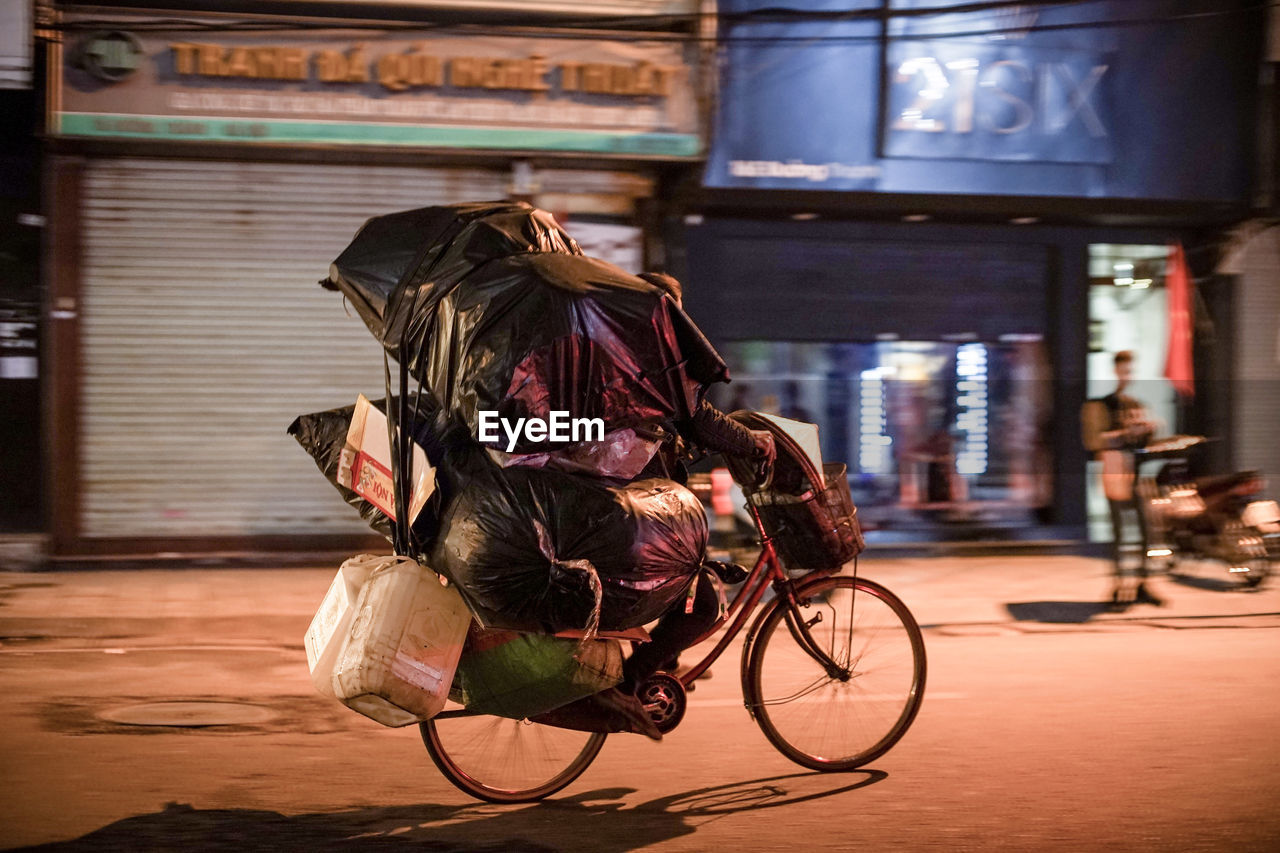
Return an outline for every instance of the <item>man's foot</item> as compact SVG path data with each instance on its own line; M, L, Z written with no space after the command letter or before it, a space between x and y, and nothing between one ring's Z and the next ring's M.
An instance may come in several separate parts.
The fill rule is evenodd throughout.
M1112 592L1107 607L1110 612L1122 612L1126 610L1133 601L1123 594L1123 590L1117 586Z
M685 692L690 693L696 691L697 682L703 680L710 680L713 676L713 671L709 668L703 671L694 681L688 683L685 687ZM671 674L677 677L683 682L685 675L690 671L691 667L682 667L675 670L671 670Z
M632 732L639 733L655 741L661 741L663 736L638 699L618 688L614 687L594 694L591 698L598 705L624 718L628 723Z
M743 567L737 564L723 561L705 560L703 566L712 571L723 582L730 585L735 585L743 582L748 577L748 571Z
M659 670L683 680L684 675L688 673L692 667L684 666L681 667L678 656L666 662ZM709 680L713 677L712 671L709 667L699 675L697 680ZM696 681L688 683L685 687L686 694L692 692L696 689Z
M677 669L669 671L674 675L682 679L693 667L678 667ZM696 680L710 680L713 676L713 669L707 668L700 674ZM686 687L687 691L694 689L692 683Z
M1145 583L1139 583L1135 591L1134 600L1139 603L1145 603L1157 606L1163 606L1164 600L1157 596L1148 589Z

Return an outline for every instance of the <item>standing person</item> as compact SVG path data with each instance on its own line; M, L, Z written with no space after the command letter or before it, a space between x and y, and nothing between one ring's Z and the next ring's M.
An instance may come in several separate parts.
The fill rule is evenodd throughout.
M1113 537L1114 583L1111 600L1114 605L1121 606L1131 601L1159 604L1164 603L1147 588L1147 564L1145 552L1139 555L1138 583L1131 596L1125 591L1122 548L1127 515L1134 517L1144 549L1146 544L1145 520L1134 494L1134 452L1148 444L1155 432L1155 425L1140 401L1125 392L1132 380L1134 357L1131 351L1123 350L1116 353L1113 360L1117 384L1116 389L1105 397L1087 401L1082 412L1083 444L1102 464L1102 485L1109 507Z

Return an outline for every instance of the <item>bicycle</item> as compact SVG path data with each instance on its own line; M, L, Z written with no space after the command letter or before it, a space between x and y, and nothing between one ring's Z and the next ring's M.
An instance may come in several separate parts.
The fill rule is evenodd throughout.
M921 630L906 605L884 586L867 579L852 575L835 574L840 568L818 570L793 578L781 561L755 505L747 503L761 541L761 553L721 618L697 643L708 640L724 627L724 634L705 657L678 677L659 672L642 684L636 693L660 731L669 732L683 719L687 705L686 689L723 654L771 589L775 595L758 611L745 637L740 667L745 708L774 747L793 762L818 771L849 771L880 758L902 738L920 710L926 678L926 660ZM495 803L529 802L554 794L578 778L598 755L608 735L452 709L419 725L428 754L448 781L472 796Z

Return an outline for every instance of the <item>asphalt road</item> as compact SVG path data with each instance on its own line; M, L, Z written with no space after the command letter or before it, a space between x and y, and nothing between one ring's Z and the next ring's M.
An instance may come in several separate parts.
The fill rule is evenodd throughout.
M923 710L901 744L865 769L841 775L807 772L775 752L742 709L734 649L693 692L687 719L659 745L634 735L613 735L594 764L579 780L547 803L503 807L476 802L447 784L433 767L414 729L386 729L312 692L300 637L332 571L5 574L0 583L0 845L48 850L316 850L534 851L1011 850L1277 850L1280 841L1280 591L1245 594L1205 584L1160 582L1170 606L1076 619L1105 583L1105 566L1019 557L1026 566L907 561L868 562L864 571L901 592L925 625L930 671ZM195 728L122 725L107 718L140 702L214 699L251 705L262 719L235 725Z

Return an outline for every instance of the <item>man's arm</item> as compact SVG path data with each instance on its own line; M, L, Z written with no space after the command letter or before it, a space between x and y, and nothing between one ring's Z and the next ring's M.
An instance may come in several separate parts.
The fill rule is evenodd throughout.
M1132 424L1113 429L1111 414L1104 402L1097 400L1090 400L1085 403L1081 413L1083 443L1088 450L1094 453L1110 450L1124 449L1143 445L1150 434L1150 429L1144 424Z
M1089 400L1084 405L1081 412L1082 442L1088 451L1095 453L1118 446L1115 441L1116 436L1109 434L1110 416L1105 404L1098 400Z
M771 435L763 431L752 431L725 415L704 399L699 407L688 421L685 437L691 442L707 450L739 457L763 456L772 464L775 453Z

